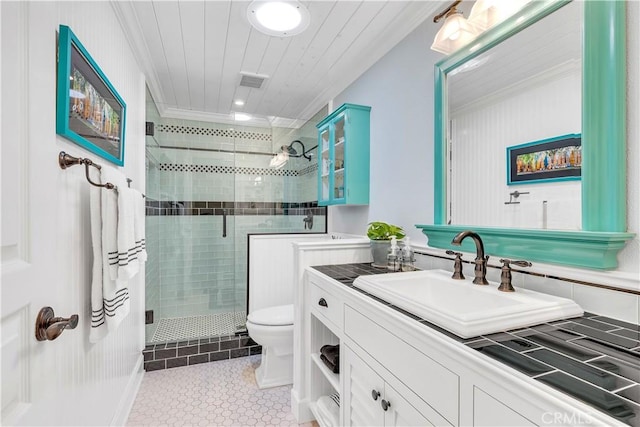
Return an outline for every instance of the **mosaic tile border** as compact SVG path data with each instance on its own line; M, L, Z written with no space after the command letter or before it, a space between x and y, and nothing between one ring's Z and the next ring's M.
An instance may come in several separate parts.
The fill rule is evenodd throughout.
M158 132L187 134L192 135L200 135L235 138L259 140L264 141L272 141L272 135L268 133L260 133L234 130L209 128L190 126L163 124L156 124L156 129Z
M146 216L173 216L226 215L239 216L276 215L293 216L307 215L310 211L315 216L327 216L327 207L319 207L316 201L310 202L293 203L283 202L244 202L222 201L159 201L146 198Z
M369 297L441 333L562 392L584 402L606 414L623 422L630 424L640 419L640 326L587 312L581 317L557 321L511 331L464 339L363 290L352 286L356 276L387 273L387 270L374 268L369 263L355 264L316 266L312 268Z
M192 164L159 163L158 168L159 171L172 172L207 173L233 174L248 175L275 176L295 177L302 176L317 171L318 165L315 163L298 171L296 170L267 168L241 167L237 166L204 165Z
M144 367L145 371L152 371L211 362L261 354L262 346L253 341L245 331L237 335L213 337L156 344L149 344L143 349Z

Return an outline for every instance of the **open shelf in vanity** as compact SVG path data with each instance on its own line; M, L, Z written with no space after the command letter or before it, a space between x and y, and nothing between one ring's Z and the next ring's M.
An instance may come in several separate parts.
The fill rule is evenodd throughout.
M341 379L339 373L334 373L321 359L320 349L326 345L336 345L340 344L339 331L336 326L330 323L323 315L312 310L309 315L311 351L308 362L307 360L310 376L310 409L320 426L323 427L330 424L341 425L340 415L333 423L325 422L324 412L318 408L318 399L324 396L330 396L334 394L340 395L341 389ZM343 359L339 356L339 360Z

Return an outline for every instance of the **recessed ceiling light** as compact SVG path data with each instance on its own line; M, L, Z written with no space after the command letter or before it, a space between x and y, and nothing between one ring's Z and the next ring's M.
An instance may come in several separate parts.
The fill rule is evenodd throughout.
M251 116L247 114L241 113L236 113L238 112L234 113L234 120L239 121L246 121L251 120Z
M310 20L309 12L305 6L296 1L274 1L256 0L251 3L247 10L247 17L252 26L258 30L268 35L283 37L291 36L299 34L308 27Z
M234 101L234 104L237 106L244 106L245 104L246 103L242 100L238 99Z

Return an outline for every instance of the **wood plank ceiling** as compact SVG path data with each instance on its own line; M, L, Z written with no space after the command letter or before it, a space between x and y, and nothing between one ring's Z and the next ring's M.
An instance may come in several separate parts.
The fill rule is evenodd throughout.
M161 114L166 117L186 118L227 122L234 111L245 112L257 117L256 123L293 127L308 119L332 98L337 95L421 23L432 16L443 3L439 1L310 1L301 2L310 10L311 21L307 30L297 36L281 38L266 35L251 27L245 15L249 1L160 1L113 2L146 77L148 86ZM260 89L239 86L241 71L269 76ZM235 99L246 101L243 107L234 106Z

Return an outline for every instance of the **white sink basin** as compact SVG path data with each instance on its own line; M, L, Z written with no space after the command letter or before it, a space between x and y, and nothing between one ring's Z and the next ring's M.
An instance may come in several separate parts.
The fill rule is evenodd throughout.
M443 270L429 270L403 273L360 276L354 282L354 286L361 289L441 327L463 338L467 338L578 316L583 314L581 307L571 300L519 288L514 292L501 292L497 290L498 283L491 283L487 286L471 284L471 279L461 280L451 279L451 273Z

